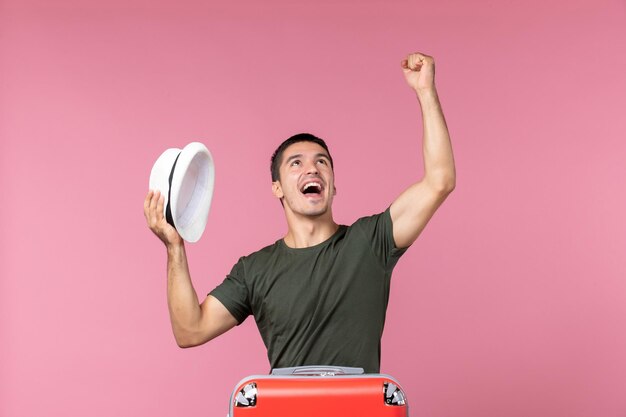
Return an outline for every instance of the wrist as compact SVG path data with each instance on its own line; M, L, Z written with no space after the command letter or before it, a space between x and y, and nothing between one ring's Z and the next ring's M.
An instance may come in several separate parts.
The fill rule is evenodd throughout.
M432 86L423 88L415 88L414 90L418 99L420 100L420 102L427 100L436 100L438 97L437 91L435 86L433 84Z
M181 252L184 253L184 241L181 239L174 242L170 242L166 243L166 247L168 255L171 256L175 256L180 254Z

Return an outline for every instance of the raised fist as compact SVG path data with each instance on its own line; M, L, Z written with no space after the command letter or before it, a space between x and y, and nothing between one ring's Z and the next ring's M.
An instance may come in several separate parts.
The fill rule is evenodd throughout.
M434 80L435 70L435 66L434 59L430 56L420 53L412 53L400 62L403 70L405 78L409 86L419 93L427 90L435 88Z

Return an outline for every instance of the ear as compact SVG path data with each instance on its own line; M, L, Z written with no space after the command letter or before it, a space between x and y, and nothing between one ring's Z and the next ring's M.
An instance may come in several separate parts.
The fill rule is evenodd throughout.
M272 192L276 198L281 199L284 197L283 190L282 192L282 187L279 181L276 181L272 182Z
M337 192L337 189L335 185L333 185L333 196L336 196Z

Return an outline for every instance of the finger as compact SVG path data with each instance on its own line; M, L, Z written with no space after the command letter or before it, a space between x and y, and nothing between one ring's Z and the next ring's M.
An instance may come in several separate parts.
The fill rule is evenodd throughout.
M151 198L154 193L154 191L150 189L145 198L144 204L147 205L148 205Z
M144 203L144 216L145 216L147 220L148 218L150 203L151 199L154 192L151 190L150 190L145 198Z
M423 64L423 57L421 54L415 53L416 54L412 54L412 64L411 69L416 71L420 70Z
M416 53L409 54L407 58L409 59L409 67L410 69L419 71L423 65L429 63L433 61L432 57L425 54L418 52L414 52Z
M158 200L160 196L160 193L157 189L153 195L150 202L150 218L152 226L156 225L157 219L157 211L156 213Z
M411 54L413 56L417 58L415 59L423 60L427 58L429 56L427 55L419 52L415 52Z
M420 53L416 53L416 55L419 59L419 62L423 65L435 64L434 63L434 58L431 56L424 54Z
M164 216L164 200L165 200L163 195L160 195L160 196L157 203L156 210L157 221L160 222L163 220Z
M415 66L416 58L414 54L410 54L408 57L408 68L413 71L415 70Z
M401 62L401 67L404 69L408 69L408 61L407 59L403 59Z
M155 197L158 193L158 191L151 191L150 195L149 193L150 198L148 204L148 208L151 212L153 209L154 201Z

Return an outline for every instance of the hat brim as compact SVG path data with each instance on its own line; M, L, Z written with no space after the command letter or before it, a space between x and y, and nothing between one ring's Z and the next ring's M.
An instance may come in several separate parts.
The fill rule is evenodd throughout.
M190 242L198 241L205 229L212 198L214 186L214 164L211 154L203 144L197 142L193 142L183 148L176 163L171 183L170 206L173 219L177 230L183 239Z
M174 227L184 240L193 243L199 240L205 229L213 194L215 173L213 159L206 146L198 142L192 142L182 149L172 148L165 151L153 166L150 179L150 188L160 191L165 198L164 207L164 215L166 215L167 206L169 202ZM170 187L170 173L172 178Z
M169 192L170 188L169 181L169 177L173 166L176 161L176 159L181 152L181 149L177 148L170 148L162 153L152 167L149 182L149 189L152 190L159 191L164 199L164 204L163 213L165 216L166 209L169 202Z

